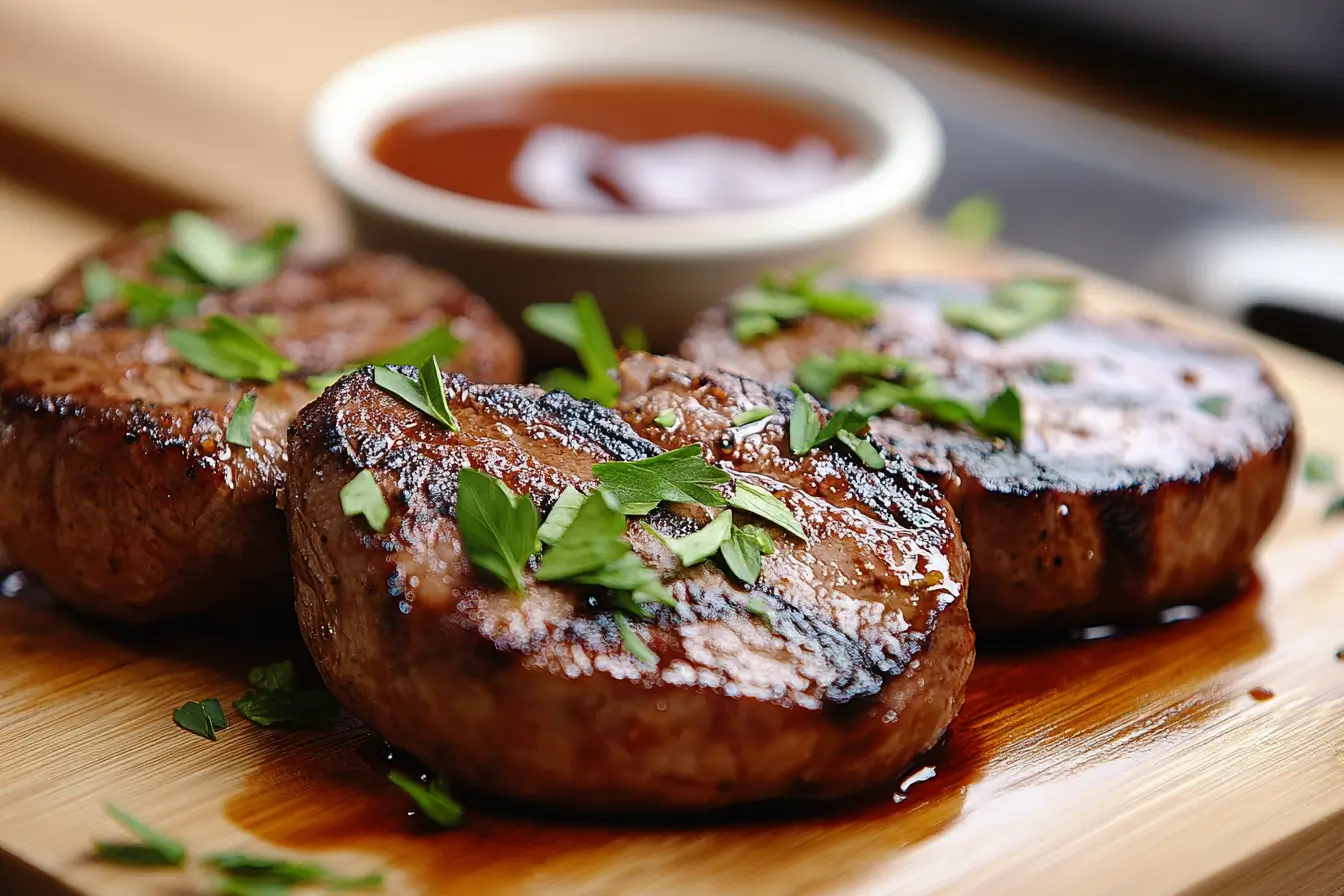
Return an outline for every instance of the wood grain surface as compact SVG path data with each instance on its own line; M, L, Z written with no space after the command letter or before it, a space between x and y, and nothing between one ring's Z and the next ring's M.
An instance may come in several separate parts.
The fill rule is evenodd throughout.
M269 731L238 720L212 744L174 728L170 711L188 699L239 697L250 664L303 654L287 618L132 634L85 622L45 605L32 587L0 603L0 743L3 749L0 843L14 865L40 870L80 894L180 894L210 892L204 873L124 869L91 862L89 838L117 832L101 806L108 799L183 839L197 853L233 848L316 857L351 872L386 869L392 893L1080 893L1335 893L1344 868L1344 661L1344 521L1323 522L1326 491L1298 484L1242 595L1199 618L1101 640L1060 643L980 657L965 706L945 746L927 758L937 776L902 790L898 782L864 800L815 809L775 808L699 818L669 826L631 820L608 824L546 816L467 794L471 821L459 832L430 832L406 814L406 801L384 781L386 761L379 743L351 719L329 733ZM1323 361L1183 314L1117 285L1092 279L1085 299L1105 312L1154 314L1256 346L1267 358L1301 413L1307 447L1344 454L1340 409L1344 371ZM974 255L953 249L922 228L905 225L886 233L869 258L869 270L980 272L1042 268L1050 262L1016 255ZM38 877L19 875L5 892L45 892ZM1258 701L1248 693L1261 686L1274 698Z

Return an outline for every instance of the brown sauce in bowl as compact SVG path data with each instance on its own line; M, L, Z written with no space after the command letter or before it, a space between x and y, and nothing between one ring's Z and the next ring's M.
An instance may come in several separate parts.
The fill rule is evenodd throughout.
M455 96L396 118L379 133L372 145L373 158L390 169L422 183L468 197L517 206L563 212L668 214L698 213L778 206L814 193L851 177L860 163L858 141L849 127L815 100L771 93L759 88L708 81L630 78L555 82Z

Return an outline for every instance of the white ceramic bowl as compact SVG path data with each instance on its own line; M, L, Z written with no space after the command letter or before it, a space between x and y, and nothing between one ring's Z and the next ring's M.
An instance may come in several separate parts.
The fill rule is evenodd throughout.
M656 350L671 350L694 315L766 270L783 270L820 261L843 263L875 224L919 205L939 173L943 157L941 128L926 101L909 83L875 59L796 30L717 14L667 11L602 11L503 20L439 33L391 47L343 69L323 88L311 108L308 133L311 153L346 202L359 244L379 251L399 251L457 274L516 326L522 306L539 301L565 301L579 289L594 292L615 329L632 322L645 328ZM854 178L783 206L754 210L667 216L556 213L482 201L429 187L382 166L371 155L372 140L395 117L443 98L501 86L606 75L685 77L726 82L819 101L854 132L867 163Z

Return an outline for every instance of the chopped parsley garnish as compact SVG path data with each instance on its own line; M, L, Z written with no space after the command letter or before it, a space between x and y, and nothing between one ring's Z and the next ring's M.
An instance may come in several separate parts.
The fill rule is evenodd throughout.
M654 423L666 429L670 429L676 425L678 419L677 412L673 409L669 408L660 412L654 419Z
M245 884L243 889L225 889L221 892L255 894L268 892L265 887L284 893L294 886L305 884L321 885L332 891L346 891L376 889L383 885L383 875L375 873L357 876L349 876L335 873L316 863L254 856L241 853L218 853L202 859L203 863L220 871L232 882Z
M1199 400L1196 404L1197 408L1206 413L1216 417L1222 418L1227 416L1231 402L1230 396L1216 395Z
M215 698L210 698L200 702L191 701L173 711L173 719L176 724L184 729L201 737L211 740L217 740L214 732L227 728L228 724L219 700Z
M400 398L408 404L438 421L452 432L458 432L460 427L449 406L436 356L431 356L421 367L419 372L420 378L419 382L387 367L374 367L373 380L378 387Z
M1049 384L1065 384L1070 383L1074 380L1075 372L1073 365L1056 361L1046 361L1035 366L1034 376L1038 381Z
M217 378L230 381L247 380L274 382L283 374L294 371L297 367L294 362L275 351L260 334L244 323L228 315L213 315L207 319L203 330L172 329L166 332L165 338L169 345L190 364Z
M633 629L625 613L617 609L612 613L625 650L638 661L653 666L658 666L660 658L640 637Z
M729 538L721 547L721 557L731 573L747 585L754 585L759 578L762 566L761 561L762 555L772 554L774 550L769 534L759 526L751 525L740 527L734 525Z
M279 662L253 667L248 673L248 682L251 687L261 691L288 691L297 689L297 677L292 659Z
M1317 452L1307 453L1304 459L1303 475L1306 482L1316 484L1329 484L1335 482L1335 465L1333 457Z
M773 524L804 541L808 540L801 524L784 503L762 487L739 479L735 481L734 491L727 500L728 505L734 508L757 516Z
M253 329L262 334L268 336L272 336L277 335L282 332L284 328L279 318L270 314L258 314L250 317L247 321Z
M544 553L536 574L538 581L560 581L604 587L615 592L628 592L633 599L623 605L640 616L648 614L638 603L653 601L675 606L675 602L663 587L656 573L634 552L625 536L627 522L625 514L610 505L608 496L601 490L586 497L565 526Z
M842 429L836 433L836 439L851 449L868 468L875 470L885 469L887 463L877 448L866 436L858 436L844 429Z
M625 326L622 330L622 345L631 352L649 352L649 345L647 336L643 329L637 325L632 324Z
M522 318L532 329L569 347L577 353L584 375L566 370L547 371L538 377L538 384L549 391L564 390L576 398L593 400L608 407L614 406L621 388L614 376L619 361L603 316L594 298L590 294L580 293L568 304L555 303L531 305L523 309Z
M409 366L420 368L432 357L437 356L441 362L449 361L461 348L463 343L455 337L447 326L440 324L432 327L405 343L355 362L338 371L310 376L306 382L309 391L321 392L348 373L365 366L385 367L390 366Z
M801 456L836 437L841 430L852 432L866 427L869 415L848 407L840 408L823 426L809 398L795 386L796 402L790 416L789 433L790 451L797 456Z
M744 606L745 611L764 620L773 627L773 618L768 606L761 598L754 596L748 600Z
M880 381L874 381L848 406L859 414L871 416L884 413L897 406L905 406L917 411L926 419L951 425L968 425L984 435L1007 438L1020 444L1023 436L1023 427L1020 396L1012 386L1007 386L982 409L933 391L932 384L916 389Z
M228 424L226 432L226 441L231 444L247 448L252 447L251 424L257 396L256 392L250 392L241 397Z
M992 242L1001 231L1004 219L1003 211L999 204L988 196L980 195L972 195L961 200L949 211L944 220L944 226L950 234L960 241L972 246L981 246Z
M874 352L843 348L833 356L814 354L805 359L795 371L795 380L803 390L825 400L842 381L854 377L874 377L885 380L895 380L912 387L931 379L931 374L918 362Z
M177 291L151 284L127 281L121 285L121 294L124 298L129 323L137 327L150 327L169 321L181 321L197 316L200 303L204 297L204 292L195 288L187 287Z
M1006 438L1020 445L1023 439L1023 416L1020 396L1012 386L1006 386L979 414L973 421L975 427L985 434Z
M340 705L334 696L322 689L292 690L249 691L233 704L240 714L255 724L265 727L284 725L302 728L327 728L335 724L340 715Z
M517 495L498 479L468 467L463 467L458 471L457 518L467 556L474 565L489 572L505 585L520 595L526 593L522 573L530 557L540 550L538 514L532 501L525 495Z
M122 290L122 280L107 263L99 259L92 259L84 264L81 271L82 290L84 298L83 312L89 311L99 304L119 297Z
M384 533L390 514L390 509L371 471L366 468L349 481L340 491L340 500L343 512L348 517L363 516L368 524L375 532Z
M730 511L723 511L704 527L685 536L675 537L658 536L663 542L678 558L683 566L690 567L705 561L716 554L732 535L732 515ZM650 532L658 533L650 527Z
M388 774L388 780L407 794L414 802L420 811L432 822L442 828L458 827L462 824L464 814L462 806L449 795L444 781L436 775L426 784L412 778L404 773L394 770Z
M697 444L691 444L653 457L637 461L599 463L592 466L593 473L602 484L602 489L616 501L616 509L625 514L644 515L664 501L697 503L714 507L726 506L726 498L712 487L731 481L729 474L704 460L701 447Z
M1340 495L1332 500L1327 506L1323 516L1327 519L1339 514L1344 513L1344 495Z
M943 308L944 319L954 326L978 331L999 340L1009 339L1063 316L1073 303L1077 282L1070 278L1018 277L997 286L991 293L986 303L950 304Z
M585 494L570 485L560 495L538 530L537 537L543 543L549 545L555 544L574 520L587 498Z
M768 418L772 416L776 413L774 408L767 406L757 406L743 411L737 414L733 417L731 422L734 427L739 427L748 425Z
M154 830L113 805L105 804L106 810L119 824L137 838L137 843L110 843L103 841L94 841L95 855L102 860L126 865L182 866L187 854L181 843Z
M787 281L778 280L768 275L762 277L755 288L741 293L732 300L734 315L732 326L735 337L743 343L777 332L783 324L795 322L812 313L843 320L869 321L877 316L879 304L855 290L828 291L817 288L815 273L802 273Z
M222 289L234 289L254 285L270 279L280 270L289 246L297 236L297 229L292 223L280 223L272 226L258 241L250 243L241 242L225 229L203 215L192 212L177 212L169 220L170 246L156 264L156 271L162 275L197 281Z

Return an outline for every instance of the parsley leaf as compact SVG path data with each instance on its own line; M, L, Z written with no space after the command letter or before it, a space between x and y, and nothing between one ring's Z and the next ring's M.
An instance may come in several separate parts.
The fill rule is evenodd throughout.
M1071 383L1074 379L1075 372L1073 366L1064 362L1052 361L1046 361L1037 365L1034 374L1038 381L1049 384L1064 384Z
M620 394L620 387L613 373L620 364L603 316L595 300L589 293L579 293L568 305L556 303L531 305L523 309L522 318L534 330L568 346L576 352L587 379L570 372L550 371L538 378L538 383L549 390L563 389L576 398L591 399L611 408Z
M1023 439L1023 423L1021 399L1016 390L1011 385L1005 387L985 408L974 420L975 427L987 435L1004 437L1020 445Z
M388 780L406 793L410 797L425 816L438 826L445 828L457 827L462 824L464 814L462 806L449 795L444 781L436 775L426 784L395 770L388 774Z
M371 471L366 469L358 474L340 490L340 500L343 512L348 517L362 515L368 524L375 532L384 533L390 514L390 509Z
M781 500L762 487L742 480L736 480L734 492L728 499L729 506L745 512L753 514L775 525L806 542L807 538L800 522Z
M1231 401L1230 397L1223 395L1214 395L1202 399L1196 403L1197 407L1204 412L1216 417L1223 418L1227 416L1230 407Z
M961 200L949 211L944 220L944 226L953 237L968 245L981 246L992 242L998 235L1002 228L1004 219L1003 211L997 202L987 196L981 195L972 195Z
M833 356L813 354L800 363L795 372L795 380L802 389L818 397L825 398L835 391L840 382L848 378L858 376L869 376L885 379L899 378L904 383L911 386L930 379L929 371L916 361L893 357L885 354L845 348L840 350Z
M160 271L172 271L181 277L183 267L200 281L222 289L231 289L249 286L268 280L279 271L289 245L297 235L297 228L289 223L276 224L256 243L242 243L226 230L205 216L192 212L177 212L169 218L170 252L161 263Z
M732 419L732 426L737 427L743 426L769 418L775 414L775 409L769 406L757 406L743 411L735 415Z
M89 312L100 303L118 298L121 293L123 284L122 280L107 263L99 259L92 259L84 264L81 271L81 278L84 303L81 313Z
M647 336L643 329L637 325L632 324L625 326L622 330L622 345L631 352L649 352L649 345Z
M287 660L279 662L255 667L249 670L248 681L250 686L260 691L289 691L297 689L297 679L293 661Z
M137 843L109 843L102 841L94 841L95 853L99 859L120 864L143 865L179 866L185 861L186 851L182 844L152 829L110 803L105 805L107 812L123 827L138 838Z
M768 535L761 527L749 526L740 528L734 525L727 541L721 546L721 555L725 564L733 575L747 585L753 585L758 581L762 568L761 559L762 553L773 553L773 548ZM763 542L767 550L762 549Z
M678 418L677 413L674 409L668 408L660 412L654 419L654 423L666 429L670 429L676 425Z
M627 524L625 516L608 504L609 496L600 490L585 498L570 521L544 554L536 575L539 581L563 581L600 586L616 592L629 592L628 599L618 594L608 596L607 600L643 617L651 615L639 604L650 601L676 607L676 602L663 587L656 572L648 567L634 551L624 536Z
M265 727L283 724L304 728L324 728L333 726L340 717L340 703L326 690L315 689L311 690L280 690L248 692L232 704L244 717L255 724Z
M1016 337L1036 327L1063 316L1070 308L1074 299L1076 281L1066 278L1017 277L1000 285L991 292L987 303L950 304L943 307L943 317L951 325L965 329L976 330L999 340Z
M214 315L208 318L204 330L173 329L166 332L165 338L169 345L189 363L211 375L224 380L257 380L274 383L283 373L291 372L298 367L294 362L275 351L262 337L246 324L226 315Z
M374 367L372 374L374 384L384 391L396 396L426 415L433 417L434 413L427 400L419 382L399 372L386 367Z
M324 885L328 890L350 891L381 888L384 876L376 873L358 876L348 876L335 873L316 863L253 856L241 853L219 853L204 858L203 863L221 871L236 883L245 883L243 889L222 889L226 893L242 893L248 896L267 892L266 887L281 888L276 892L288 892L290 887L308 883Z
M448 405L448 401L437 356L431 355L420 368L420 386L424 393L431 415L451 431L455 433L460 431L459 424Z
M1333 499L1324 511L1324 517L1327 519L1339 514L1344 513L1344 494Z
M552 545L556 543L572 523L586 500L587 496L574 487L569 485L561 494L546 517L537 534L540 541L545 544Z
M755 288L739 294L732 301L734 312L733 329L735 337L742 343L777 332L782 324L797 321L812 313L843 320L869 321L877 316L879 303L856 291L848 290L827 291L817 288L814 273L803 273L786 282L767 275L762 277Z
M732 528L732 515L730 511L724 511L702 528L685 536L676 538L659 535L664 544L677 556L683 566L689 567L705 561L718 552L731 536ZM656 530L649 529L656 534Z
M819 418L809 398L795 385L796 402L790 416L789 438L791 453L800 456L836 437L842 431L854 432L866 426L869 414L848 406L840 409L834 413L824 426L820 422Z
M173 711L173 720L177 725L194 734L212 741L216 740L215 731L227 728L228 724L218 698L210 698L200 702L191 701Z
M704 461L701 446L692 444L639 461L598 463L591 468L605 490L616 502L616 508L625 514L644 515L664 501L697 503L714 507L726 506L726 498L711 487L730 481L729 473Z
M618 610L613 612L617 628L624 647L637 661L657 667L660 658L648 646L632 628L625 613Z
M257 396L256 392L249 392L240 398L228 425L226 432L226 441L231 444L247 448L252 447L251 424Z
M121 286L121 295L125 298L128 320L135 327L151 327L169 320L178 321L192 318L197 315L199 305L205 294L199 290L190 288L180 291L173 291L155 285L135 282L124 282Z
M985 435L1006 437L1020 444L1023 434L1022 414L1020 397L1012 386L1007 386L982 410L961 401L933 392L929 386L913 389L888 382L874 381L851 403L850 408L858 413L870 416L883 413L899 405L918 411L925 419L951 425L968 425Z
M882 470L886 468L886 462L879 451L868 438L855 435L847 430L841 429L836 435L837 439L852 450L869 469Z
M437 356L444 361L450 360L461 348L463 344L446 325L437 324L403 344L366 358L357 363L355 367L372 365L377 366L409 366L420 367L432 357Z
M525 495L517 495L498 479L468 467L463 467L458 471L457 520L467 555L474 565L489 572L517 594L525 594L525 588L522 574L530 557L540 549L538 514L532 501Z
M1307 453L1304 460L1303 475L1306 482L1316 484L1333 483L1335 475L1335 467L1334 460L1331 456L1317 452Z
M756 596L752 596L744 606L744 610L749 613L762 619L773 629L773 616L764 600Z

